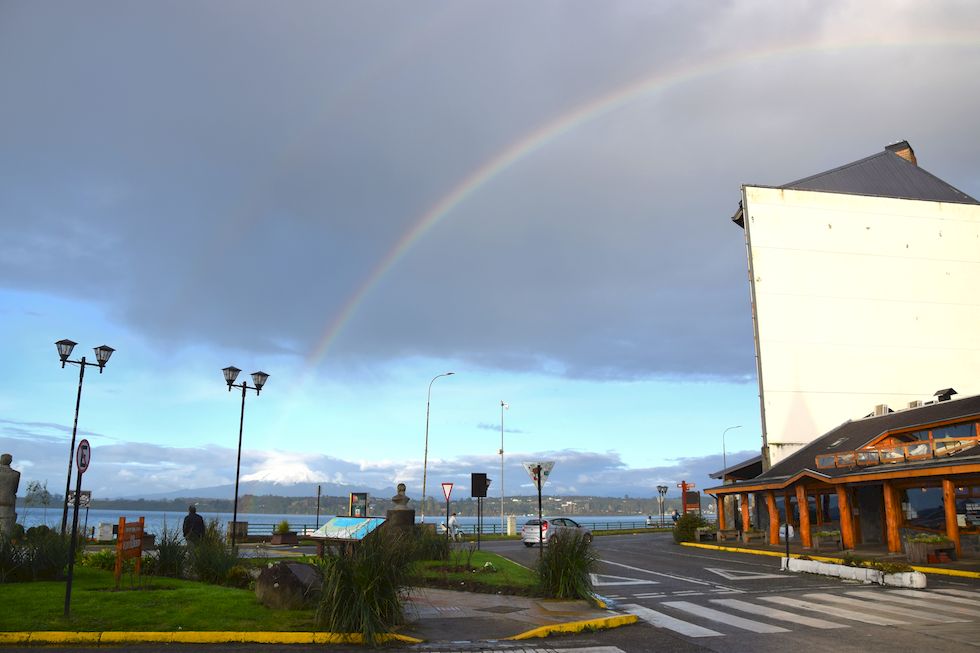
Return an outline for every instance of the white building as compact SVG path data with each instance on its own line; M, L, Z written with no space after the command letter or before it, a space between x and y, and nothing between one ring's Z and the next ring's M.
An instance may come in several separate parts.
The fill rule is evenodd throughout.
M732 219L745 230L761 406L764 470L847 420L927 401L941 388L954 388L962 394L980 394L980 202L918 167L912 148L903 141L867 158L778 187L743 185L741 206Z

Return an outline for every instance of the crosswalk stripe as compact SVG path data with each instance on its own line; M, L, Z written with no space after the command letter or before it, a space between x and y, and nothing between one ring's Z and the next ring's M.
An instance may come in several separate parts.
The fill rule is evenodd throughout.
M748 613L766 617L771 619L785 621L821 629L831 629L846 628L850 626L793 613L736 599L714 599L710 602Z
M655 626L669 630L691 637L703 637L722 636L722 633L687 622L636 604L630 604L622 606L626 611Z
M980 607L980 595L976 598L964 598L957 596L936 593L939 591L931 591L904 589L889 590L891 593L914 598L929 598L938 601L943 601L952 603L976 606Z
M965 597L974 598L980 597L980 593L972 591L953 589L937 589L934 591L952 595Z
M922 618L935 619L937 604L936 600L928 599L914 599L895 595L891 592L887 591L877 592L855 591L847 593L850 595L875 599L928 609L930 613L928 617L922 616L920 612L915 613ZM943 604L941 607L942 611L955 614L976 617L980 617L980 609L966 607L953 605ZM890 605L889 610L895 610Z
M878 601L883 601L902 603L910 601L914 604L914 600L897 597L893 599L888 598L889 591L876 591L866 592L847 592L848 596L818 593L804 595L808 598L828 601L860 610L877 610L884 611L891 615L902 616L913 619L943 623L954 623L968 621L961 618L948 616L934 612L926 613L919 610L906 609L892 605L880 605ZM923 602L923 607L930 605L934 606L934 603Z
M760 596L760 600L796 608L818 612L826 616L831 616L876 625L895 625L906 624L904 620L891 619L883 616L857 613L830 605L820 604L784 596Z
M710 608L683 601L664 602L663 605L714 621L757 633L770 633L789 632L787 629L733 615Z

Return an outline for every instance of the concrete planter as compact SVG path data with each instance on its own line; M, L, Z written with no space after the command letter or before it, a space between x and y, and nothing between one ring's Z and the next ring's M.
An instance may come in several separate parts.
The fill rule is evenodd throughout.
M786 571L806 573L828 576L870 584L875 584L918 589L926 588L926 576L920 572L907 572L891 574L885 574L879 570L861 567L854 567L812 560L790 559L782 558L782 570Z
M271 545L298 545L298 537L296 532L288 532L282 533L273 534L271 540Z

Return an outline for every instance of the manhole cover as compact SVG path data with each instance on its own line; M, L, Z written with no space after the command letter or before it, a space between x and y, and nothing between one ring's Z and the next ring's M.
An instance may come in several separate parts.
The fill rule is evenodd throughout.
M501 614L511 613L523 610L522 608L511 606L499 605L501 606L494 606L483 608L479 608L476 610L487 612Z

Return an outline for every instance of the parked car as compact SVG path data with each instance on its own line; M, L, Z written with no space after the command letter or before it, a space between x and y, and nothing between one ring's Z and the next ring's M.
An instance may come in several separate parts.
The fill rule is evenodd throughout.
M540 521L536 519L529 519L522 528L522 541L526 547L533 547L543 539L544 544L548 544L551 538L564 533L580 533L586 542L592 542L592 534L591 530L571 519L557 517L559 518L547 518Z

